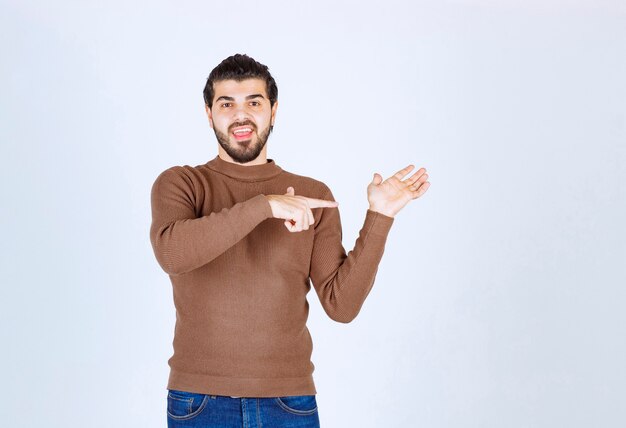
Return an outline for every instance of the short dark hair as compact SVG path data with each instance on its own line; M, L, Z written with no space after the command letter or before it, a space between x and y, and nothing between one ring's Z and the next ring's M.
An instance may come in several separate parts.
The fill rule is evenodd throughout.
M207 80L203 93L205 104L211 109L214 95L214 83L218 81L231 79L239 82L246 79L253 78L259 78L264 80L266 84L266 91L272 108L278 97L278 89L275 80L271 75L267 66L262 64L245 54L235 54L225 59L217 66L212 70Z

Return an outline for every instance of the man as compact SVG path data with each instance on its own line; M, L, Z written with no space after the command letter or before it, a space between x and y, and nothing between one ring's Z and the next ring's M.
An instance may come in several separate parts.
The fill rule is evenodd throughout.
M171 279L176 310L176 322L168 385L167 408L168 426L245 427L318 427L319 423L313 378L312 341L306 325L308 306L306 296L312 283L326 313L337 322L347 323L356 317L373 285L388 233L396 213L411 200L419 197L429 188L424 168L403 179L415 166L409 165L384 181L377 173L367 187L369 205L362 228L353 250L347 256L342 244L342 233L338 205L330 189L321 181L287 172L267 157L267 141L273 128L278 104L276 84L267 67L246 55L237 54L222 61L209 75L204 90L206 112L219 144L217 156L202 166L172 166L157 177L151 189L152 219L150 238L157 261Z

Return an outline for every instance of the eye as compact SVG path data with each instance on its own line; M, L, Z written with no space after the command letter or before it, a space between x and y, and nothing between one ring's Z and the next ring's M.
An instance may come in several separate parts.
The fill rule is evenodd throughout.
M261 104L257 101L252 101L251 104L255 106L259 106Z
M226 102L228 103L223 103L222 102L221 107L227 107L225 106L232 104L230 103Z

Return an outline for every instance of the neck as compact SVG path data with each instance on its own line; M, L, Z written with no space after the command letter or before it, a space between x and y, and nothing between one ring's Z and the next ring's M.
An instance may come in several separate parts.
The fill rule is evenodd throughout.
M205 164L209 169L235 179L242 181L263 181L274 177L280 174L283 170L277 165L273 159L263 159L260 163L261 156L254 161L244 164L237 163L231 160L225 159L218 155L214 158Z
M258 157L251 161L245 163L241 163L237 162L231 157L227 153L221 146L218 146L218 156L223 160L232 163L245 166L260 165L267 163L266 148L265 146L259 154Z

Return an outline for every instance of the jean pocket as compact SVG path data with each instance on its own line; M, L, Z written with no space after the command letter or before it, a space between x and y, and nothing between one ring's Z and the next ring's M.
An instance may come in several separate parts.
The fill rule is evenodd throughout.
M304 395L300 396L292 396L276 397L275 400L278 405L284 410L290 413L298 415L310 415L317 412L317 404L315 395Z
M168 390L167 403L167 413L170 418L179 420L184 419L190 419L196 416L202 412L206 406L210 395L177 390Z

